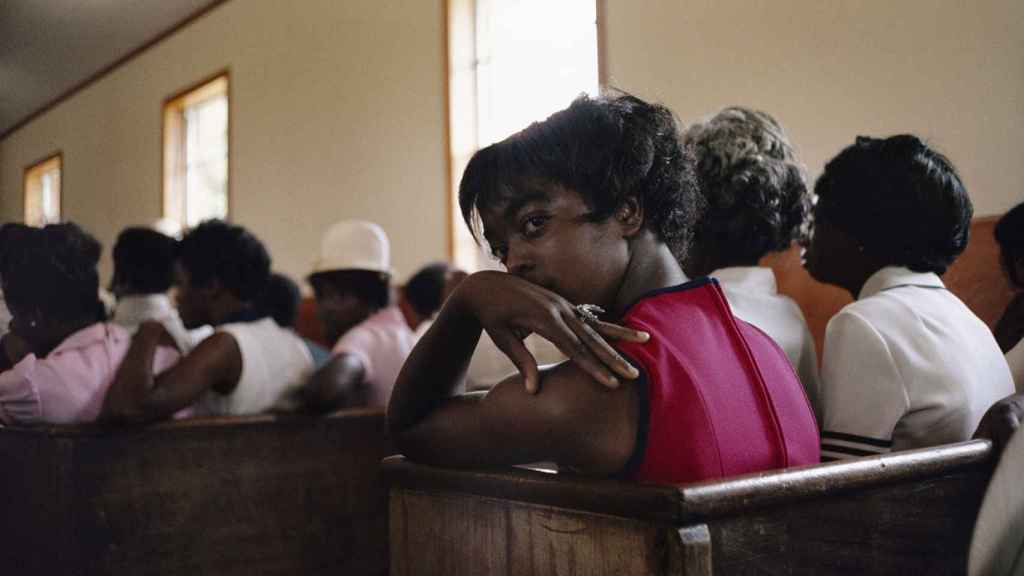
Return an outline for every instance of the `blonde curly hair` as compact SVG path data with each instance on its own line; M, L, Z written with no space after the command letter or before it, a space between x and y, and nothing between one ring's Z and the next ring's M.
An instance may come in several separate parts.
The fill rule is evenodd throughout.
M703 121L693 124L684 131L683 141L696 157L697 175L706 204L705 212L695 231L694 252L711 249L723 260L719 265L735 265L755 262L769 252L786 250L797 237L811 207L804 166L797 160L794 149L781 125L767 113L733 105Z

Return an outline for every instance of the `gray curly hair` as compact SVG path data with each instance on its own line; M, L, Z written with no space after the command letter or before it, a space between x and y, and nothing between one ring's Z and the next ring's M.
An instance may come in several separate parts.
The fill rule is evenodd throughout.
M723 260L722 265L734 265L755 262L769 252L785 250L798 235L811 207L804 166L796 159L793 147L780 124L767 113L733 105L724 109L714 116L689 127L683 134L684 143L697 157L697 174L706 203L706 212L695 232L693 251L699 253L710 247Z

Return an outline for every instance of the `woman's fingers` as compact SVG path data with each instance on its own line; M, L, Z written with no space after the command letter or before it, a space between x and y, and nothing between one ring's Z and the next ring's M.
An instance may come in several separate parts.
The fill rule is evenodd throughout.
M539 375L536 360L519 338L510 331L498 331L490 334L493 341L498 348L508 356L523 377L526 389L529 394L535 394L539 388Z
M574 331L586 348L594 354L604 366L608 367L617 374L628 379L636 379L640 373L614 349L591 325L591 321L585 321L570 312L564 319L567 325ZM605 382L613 387L617 386L617 382L611 383Z
M604 338L631 342L642 343L646 342L650 339L650 335L646 332L639 330L616 324L602 321L591 321L586 323L591 326L594 330Z
M535 324L531 327L532 331L550 342L577 365L594 378L606 386L613 388L618 386L618 381L611 369L594 353L566 323L558 312L554 312L550 316Z

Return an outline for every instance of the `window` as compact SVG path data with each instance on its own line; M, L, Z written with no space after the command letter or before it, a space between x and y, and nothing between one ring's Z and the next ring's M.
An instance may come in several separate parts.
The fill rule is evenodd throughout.
M163 217L183 227L191 227L208 218L227 218L229 211L229 80L226 72L167 100L163 109Z
M494 266L494 261L477 246L463 222L458 206L457 191L463 170L474 152L564 108L581 93L596 95L599 91L599 80L596 0L448 0L448 27L449 121L451 194L450 239L454 263L468 270Z
M59 222L61 218L61 180L62 158L61 154L57 153L27 168L24 173L25 223L31 226L44 226L51 223Z

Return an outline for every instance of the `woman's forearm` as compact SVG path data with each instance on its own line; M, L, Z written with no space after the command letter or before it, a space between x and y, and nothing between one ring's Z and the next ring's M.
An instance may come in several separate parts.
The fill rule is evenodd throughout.
M405 362L394 387L388 409L388 420L391 431L397 433L416 425L442 401L450 396L453 389L463 380L471 358L481 335L481 325L462 298L453 295L442 309L440 314L430 328L419 341Z
M154 386L153 362L160 338L159 332L144 330L140 330L133 338L128 351L124 357L106 397L104 410L105 416L117 420L135 422L148 420L146 401Z

